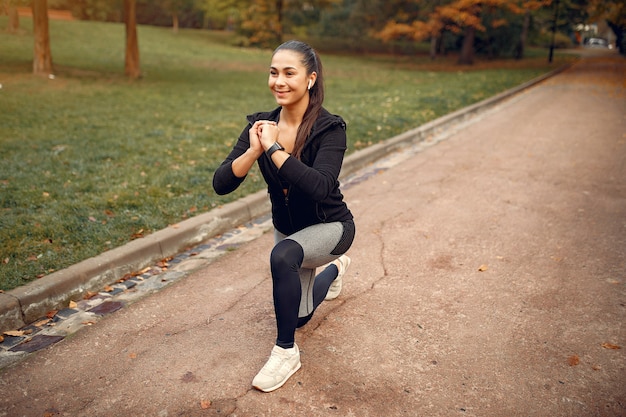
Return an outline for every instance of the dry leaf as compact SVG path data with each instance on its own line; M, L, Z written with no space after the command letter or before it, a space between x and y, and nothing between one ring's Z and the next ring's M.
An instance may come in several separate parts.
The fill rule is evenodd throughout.
M133 352L134 353L130 353L129 356L130 359L135 359L137 358L137 354Z
M200 407L203 409L209 409L211 405L211 401L209 400L201 400L200 403Z
M48 318L39 321L35 323L34 322L34 326L39 327L43 326L47 324L52 320Z
M481 265L478 269L478 271L483 272L487 270L488 270L488 266L483 264L484 265Z
M68 307L71 309L76 309L78 306L76 302L71 300L70 301Z
M606 349L613 349L617 350L622 348L618 345L613 344L608 342L606 342L601 345L601 346Z
M144 233L144 229L141 229L131 235L131 239L135 239L142 238Z
M87 300L92 298L94 297L99 293L88 291L83 297L83 299Z
M15 337L19 337L24 335L24 331L18 330L13 330L11 331L6 331L2 334L9 336Z
M108 286L108 285L104 287L104 291L106 292L110 292L114 291L114 288L110 286Z
M46 315L47 318L51 319L57 314L58 310L51 310L53 311L49 311Z
M0 342L1 344L4 340L4 338L1 334L0 336Z
M580 362L580 357L579 359L578 355L573 355L568 358L568 362L569 366L575 366L579 364Z

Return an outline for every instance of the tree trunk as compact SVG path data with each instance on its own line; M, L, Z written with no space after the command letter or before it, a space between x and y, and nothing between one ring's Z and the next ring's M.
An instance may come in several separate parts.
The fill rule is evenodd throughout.
M140 68L136 16L136 0L124 0L125 23L126 27L126 42L125 65L125 74L129 77L135 79L141 76Z
M284 5L283 0L276 0L276 4L277 16L278 24L276 30L276 36L279 43L282 43L283 35L283 7Z
M48 13L47 6L47 0L33 0L32 5L33 24L34 36L34 46L33 69L34 74L52 74L52 61L50 45Z
M472 65L474 57L474 48L475 28L469 26L465 28L465 35L463 41L461 52L458 63L464 65Z
M522 31L520 35L520 38L517 45L515 49L514 55L515 59L523 59L524 57L525 46L529 28L530 24L530 11L527 10L525 13L523 22Z
M178 33L179 27L179 20L178 16L176 12L174 12L173 15L173 31L174 33Z
M437 55L437 48L439 37L435 36L432 36L430 40L430 56L431 60L435 60L435 59Z
M15 3L10 0L6 0L5 5L7 14L9 18L7 30L10 33L16 33L19 29L19 14Z

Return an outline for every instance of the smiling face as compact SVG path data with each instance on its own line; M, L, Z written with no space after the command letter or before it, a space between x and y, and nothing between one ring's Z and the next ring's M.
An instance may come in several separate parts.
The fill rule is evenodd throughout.
M271 63L268 85L274 96L278 104L283 107L302 107L306 109L309 100L308 87L309 81L314 84L316 76L315 72L307 75L307 69L302 63L302 58L299 52L288 50L279 50L273 55Z

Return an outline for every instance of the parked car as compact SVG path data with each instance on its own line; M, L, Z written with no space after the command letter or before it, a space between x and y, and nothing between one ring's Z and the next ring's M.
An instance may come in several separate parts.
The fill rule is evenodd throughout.
M609 45L607 40L602 38L590 38L586 40L585 45L586 47L593 48L609 48Z

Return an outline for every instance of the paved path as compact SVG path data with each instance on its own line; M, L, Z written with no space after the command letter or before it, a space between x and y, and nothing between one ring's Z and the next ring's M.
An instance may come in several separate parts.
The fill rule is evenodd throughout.
M250 382L269 354L275 335L267 257L273 237L267 232L174 284L136 302L50 347L32 355L0 373L0 416L580 416L626 416L625 327L626 312L626 60L616 57L589 59L501 105L434 146L418 145L382 162L348 182L344 193L357 219L357 239L350 253L353 259L342 296L321 306L313 320L297 334L304 367L281 389L268 395L251 389Z

